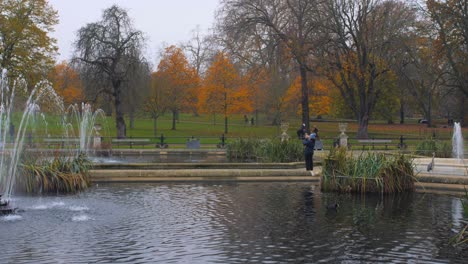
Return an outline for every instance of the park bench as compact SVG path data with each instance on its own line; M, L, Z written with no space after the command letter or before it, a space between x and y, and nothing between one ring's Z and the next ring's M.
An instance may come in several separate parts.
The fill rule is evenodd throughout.
M388 146L391 145L392 141L393 140L387 139L359 139L358 142L362 145L362 149L365 149L366 146L371 146L373 150L377 146L385 146L385 149L388 150Z
M52 146L57 146L62 148L66 145L71 145L75 147L78 147L80 144L80 139L78 138L45 138L44 141L47 145L48 149L49 148Z
M136 139L130 138L126 138L124 139L112 139L112 143L118 145L116 146L125 145L129 145L131 149L135 145L141 145L142 147L150 143L150 139L144 139L140 138Z

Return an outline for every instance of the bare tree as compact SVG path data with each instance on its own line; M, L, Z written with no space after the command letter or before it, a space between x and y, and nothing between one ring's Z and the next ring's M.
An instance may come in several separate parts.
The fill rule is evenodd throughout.
M465 102L468 97L468 35L468 0L448 0L444 1L432 0L426 0L427 6L430 17L435 24L438 35L438 40L440 44L439 48L443 51L450 69L449 73L444 77L446 80L446 85L449 89L454 88L459 90L460 96L459 118L464 124L467 108Z
M100 87L96 87L95 96L99 96L103 94L111 95L113 99L116 117L117 138L126 138L126 126L124 118L124 114L123 103L124 89L129 87L123 84L129 81L130 76L138 66L142 60L141 51L144 41L142 32L133 28L132 22L125 10L115 5L103 11L102 21L88 24L78 31L78 39L75 44L76 49L75 51L74 62L78 62L82 72L86 72L88 79L99 80L104 84Z
M231 40L237 40L240 45L256 43L263 45L268 42L265 38L271 39L273 37L275 44L281 44L286 46L290 57L296 62L301 80L301 91L302 120L309 129L309 90L307 84L307 72L310 71L314 72L313 54L318 44L316 41L321 39L318 25L321 18L320 6L322 1L316 0L272 0L268 1L258 0L224 0L218 18L221 32Z
M328 19L324 20L324 26L329 32L329 40L324 47L324 62L328 63L326 69L330 78L340 93L346 104L350 108L358 122L359 126L357 134L358 138L368 138L367 128L376 105L383 93L384 86L377 85L379 79L384 78L387 73L391 71L392 57L401 46L402 37L413 27L416 16L414 10L402 2L391 0L331 0L326 2L326 10Z
M123 83L123 93L124 91L123 100L123 107L125 112L129 114L129 125L130 129L134 129L134 125L135 113L139 110L143 110L143 103L150 93L151 87L151 72L150 65L144 59L134 67L132 67L132 71L130 72L128 77L128 81Z
M187 56L190 63L195 69L198 76L202 76L206 70L210 56L213 56L211 50L211 38L207 35L203 35L199 26L197 26L192 32L192 38L187 42L182 45L182 49L186 52L188 56Z

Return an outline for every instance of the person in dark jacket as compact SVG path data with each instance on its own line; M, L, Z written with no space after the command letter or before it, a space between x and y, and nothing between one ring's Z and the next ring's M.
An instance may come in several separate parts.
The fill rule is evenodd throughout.
M313 158L315 143L315 135L314 133L310 134L309 133L305 133L305 137L303 141L304 149L305 160L306 168L307 171L312 171L313 169Z

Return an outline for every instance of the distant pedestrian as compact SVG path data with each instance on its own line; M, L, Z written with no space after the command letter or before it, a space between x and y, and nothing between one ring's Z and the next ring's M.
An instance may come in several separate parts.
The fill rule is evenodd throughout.
M248 125L249 121L248 117L246 116L248 115L244 115L244 119L245 125Z
M312 171L313 169L313 158L315 143L315 134L313 133L309 135L306 131L303 142L304 147L304 151L306 170L308 171Z
M319 131L317 127L315 126L314 125L313 133L315 133L315 137L318 138L319 137L318 132Z
M255 125L254 124L254 118L252 117L250 121L251 121L251 126Z
M299 129L297 131L297 135L299 139L304 139L304 138L306 131L306 127L304 123L303 123Z

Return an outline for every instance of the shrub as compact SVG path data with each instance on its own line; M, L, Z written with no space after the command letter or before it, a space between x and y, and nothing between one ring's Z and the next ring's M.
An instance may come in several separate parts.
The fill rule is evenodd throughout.
M84 153L81 153L74 157L65 157L55 156L52 160L46 159L38 160L40 159L31 158L24 160L20 167L20 172L21 178L19 179L20 187L23 187L26 192L33 193L38 193L42 192L47 193L51 192L68 193L72 193L80 191L90 186L89 173L90 162Z
M234 160L241 161L253 161L274 162L289 162L300 161L304 159L302 142L297 140L291 140L282 142L278 139L244 139L240 138L229 143L227 150L228 159L232 161Z
M426 156L432 156L435 152L435 156L441 158L447 158L451 157L452 153L452 148L451 143L434 139L427 139L417 144L416 149L416 154Z
M354 192L364 193L371 192L390 193L401 192L414 189L414 183L416 179L414 175L413 165L411 159L401 154L394 156L387 156L381 153L375 153L371 152L363 153L357 157L353 157L352 154L348 154L345 148L337 148L331 150L329 156L325 159L323 172L322 187L323 191Z

